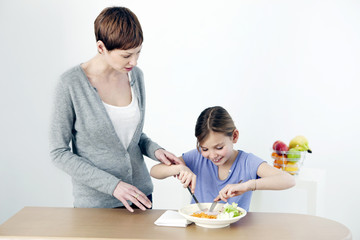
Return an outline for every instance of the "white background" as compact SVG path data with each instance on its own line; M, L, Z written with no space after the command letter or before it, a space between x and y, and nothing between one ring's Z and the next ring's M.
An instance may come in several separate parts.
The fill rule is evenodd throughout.
M133 0L129 1L67 0L62 1L34 0L0 0L0 65L1 69L0 96L1 125L0 130L0 224L25 206L72 206L72 190L70 177L53 166L48 155L48 121L50 113L53 87L60 74L76 64L86 61L96 54L93 21L105 6L122 5L134 10L142 24L145 39L139 65L144 72L147 90L147 113L144 131L159 144L178 155L195 147L194 127L196 119L202 110L208 106L221 105L230 112L240 132L240 139L236 148L251 152L270 162L271 144L276 140L290 141L292 137L301 134L308 138L314 153L305 160L305 167L327 169L327 179L324 216L342 223L351 229L354 239L360 239L360 230L358 222L360 195L359 179L360 161L359 139L360 105L359 89L360 67L360 1L341 0L269 1L159 1ZM161 181L154 181L154 208L180 208L186 192L176 180L171 178ZM150 168L153 161L147 160Z

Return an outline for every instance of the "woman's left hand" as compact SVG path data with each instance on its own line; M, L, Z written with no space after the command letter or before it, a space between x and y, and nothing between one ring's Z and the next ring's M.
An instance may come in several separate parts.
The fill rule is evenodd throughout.
M143 211L147 209L144 207L151 208L152 204L150 200L148 199L146 195L133 185L120 181L116 187L113 193L113 196L122 202L123 204L130 212L134 212L134 210L129 204L127 201L128 200L130 201Z
M184 164L180 159L173 154L169 152L164 149L159 149L155 151L155 157L161 162L167 165L176 164Z

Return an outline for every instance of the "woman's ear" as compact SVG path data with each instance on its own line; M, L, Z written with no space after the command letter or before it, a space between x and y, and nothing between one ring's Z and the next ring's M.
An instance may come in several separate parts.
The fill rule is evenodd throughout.
M238 141L239 136L239 132L236 128L233 132L232 138L232 142L235 143Z
M104 44L104 43L100 40L96 42L97 48L99 54L105 54L103 53L107 50Z

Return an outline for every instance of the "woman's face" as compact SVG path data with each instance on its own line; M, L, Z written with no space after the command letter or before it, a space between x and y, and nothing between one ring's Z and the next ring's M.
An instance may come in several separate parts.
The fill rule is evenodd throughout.
M142 46L140 46L135 48L126 50L115 49L111 51L104 50L104 54L105 60L110 67L118 71L123 73L127 73L131 71L133 67L137 65L137 61L139 57Z
M236 143L237 139L237 135L230 136L232 137L227 136L223 133L219 133L211 131L208 137L200 144L200 148L202 156L212 161L215 165L220 166L224 164L232 157L234 153L233 148L233 144ZM234 134L236 130L235 129Z

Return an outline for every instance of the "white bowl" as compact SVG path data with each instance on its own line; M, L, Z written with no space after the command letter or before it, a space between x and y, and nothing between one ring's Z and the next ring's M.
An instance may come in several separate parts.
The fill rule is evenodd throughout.
M242 213L241 215L230 219L212 219L195 217L191 216L194 213L199 211L197 204L191 204L189 205L184 207L180 209L179 210L178 212L184 217L188 220L195 223L196 225L207 228L221 228L226 227L242 218L247 214L246 210L239 208ZM202 209L204 210L209 209L212 203L200 203ZM214 212L220 211L224 205L223 203L218 203L213 211Z

